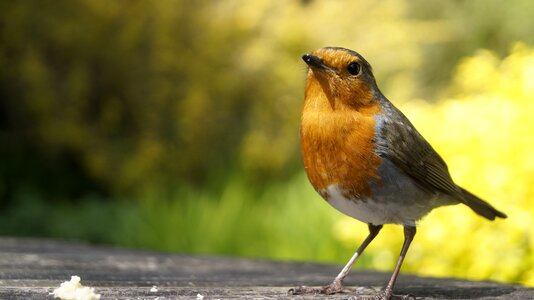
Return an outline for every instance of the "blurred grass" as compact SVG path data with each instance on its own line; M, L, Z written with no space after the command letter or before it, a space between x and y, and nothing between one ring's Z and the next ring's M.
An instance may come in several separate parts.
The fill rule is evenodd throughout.
M270 185L260 193L238 176L231 177L219 195L187 186L176 189L172 195L162 195L156 191L148 191L138 199L111 201L105 199L87 198L79 205L65 204L60 206L47 204L36 195L27 195L20 199L18 208L4 215L3 223L12 225L0 228L0 234L10 233L15 227L19 235L42 235L60 238L89 240L100 243L109 243L129 247L144 248L188 253L219 254L298 260L340 261L350 254L352 247L345 247L331 230L340 214L330 208L312 189L303 172L287 182ZM47 224L41 224L38 220L47 220Z

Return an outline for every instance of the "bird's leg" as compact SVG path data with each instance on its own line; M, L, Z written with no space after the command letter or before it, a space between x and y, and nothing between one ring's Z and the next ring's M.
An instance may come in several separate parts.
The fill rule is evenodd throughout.
M325 294L331 294L336 293L341 291L343 287L342 285L343 281L350 271L357 258L362 254L365 249L378 234L381 229L382 229L382 225L375 225L369 224L369 234L367 237L354 254L345 266L341 271L336 277L333 282L325 287Z
M342 291L343 287L343 281L350 271L354 263L357 259L371 242L379 233L383 226L381 225L375 225L369 224L369 234L342 270L336 277L333 282L326 286L322 287L313 287L301 286L288 290L289 294L295 295L308 294L332 294L337 293Z
M375 299L385 300L394 299L408 299L412 298L415 299L415 297L411 295L407 295L403 296L393 294L393 289L395 285L400 269L409 247L416 233L416 227L404 225L404 231L405 239L402 248L397 264L388 284L385 289L376 296Z

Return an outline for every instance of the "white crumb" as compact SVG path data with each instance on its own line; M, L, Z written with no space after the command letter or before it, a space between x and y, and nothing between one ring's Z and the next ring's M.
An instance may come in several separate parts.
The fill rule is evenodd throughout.
M204 299L204 296L200 294L197 294L196 298L197 300L201 300Z
M71 276L71 280L61 283L60 287L55 289L53 292L54 298L58 298L62 300L99 300L102 295L94 293L94 288L88 287L84 287L80 282L81 280L79 276Z
M151 287L150 292L158 292L158 290L157 286L152 286L152 289Z

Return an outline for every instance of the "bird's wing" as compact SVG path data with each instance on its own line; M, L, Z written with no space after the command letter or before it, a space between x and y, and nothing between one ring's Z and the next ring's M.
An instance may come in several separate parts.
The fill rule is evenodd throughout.
M457 200L462 201L462 194L458 187L453 181L448 170L446 163L425 139L421 135L404 115L394 107L393 110L394 117L385 119L381 127L380 137L377 141L379 155L388 158L399 168L414 179L422 187L430 191L439 191L452 196L456 196Z

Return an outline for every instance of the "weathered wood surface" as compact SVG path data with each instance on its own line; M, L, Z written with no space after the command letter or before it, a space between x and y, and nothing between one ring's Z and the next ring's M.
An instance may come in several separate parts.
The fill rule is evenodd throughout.
M331 296L312 296L304 297L287 295L288 289L296 285L322 285L331 281L333 276L339 271L340 266L319 264L277 262L234 258L180 255L94 246L84 244L40 239L24 239L0 238L0 299L54 299L49 293L64 281L68 281L71 275L81 276L83 285L94 287L103 299L196 299L198 294L207 299L234 299L238 298L259 299L312 299L316 298L339 299L349 299L353 294L348 293ZM398 282L396 292L416 295L418 299L534 299L534 290L514 285L451 279L424 278L402 274ZM389 274L374 272L354 270L345 284L352 286L360 286L369 289L378 289L387 282ZM157 292L150 291L153 286L157 286Z

